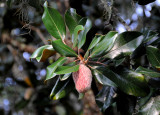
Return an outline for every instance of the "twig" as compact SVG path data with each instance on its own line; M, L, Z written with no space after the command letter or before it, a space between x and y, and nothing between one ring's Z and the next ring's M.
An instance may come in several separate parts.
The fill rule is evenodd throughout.
M11 38L7 33L3 33L2 36L2 42L4 43L8 43L15 47L19 47L17 48L21 50L21 51L25 51L31 53L32 53L37 49L35 47L31 45L27 45L23 43L17 41Z
M127 31L131 31L131 29L126 23L120 16L116 15L117 18L120 23L122 23L127 30Z
M48 46L48 43L46 39L41 32L40 29L30 25L31 29L31 30L35 31L40 38L46 46L47 44Z

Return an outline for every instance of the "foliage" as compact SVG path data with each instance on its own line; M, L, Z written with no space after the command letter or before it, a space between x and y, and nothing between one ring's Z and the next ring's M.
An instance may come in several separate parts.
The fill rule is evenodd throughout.
M89 19L83 18L77 14L75 9L71 8L65 12L65 20L63 20L59 12L53 8L48 7L47 0L44 4L44 12L42 18L44 24L49 33L57 40L51 40L51 45L39 47L32 55L31 58L35 58L39 61L45 60L53 54L58 53L62 56L56 60L56 61L47 67L47 71L46 80L51 79L58 75L59 76L54 87L53 88L50 97L55 100L59 99L67 95L70 91L75 89L71 78L71 73L78 71L79 67L79 63L83 63L91 69L96 82L103 85L103 87L100 91L96 97L96 102L103 112L109 107L112 107L116 104L117 107L119 107L119 99L122 98L120 94L128 95L127 99L132 100L127 103L129 104L133 101L140 100L149 95L151 88L155 88L155 90L159 90L153 86L153 82L150 82L151 79L160 77L159 69L160 67L160 53L157 40L157 33L148 30L148 36L145 32L131 31L127 31L120 34L114 31L111 31L104 35L96 34L89 46L87 50L83 49L87 52L82 55L80 54L80 50L86 42L86 37L88 32L91 28L92 23ZM158 108L160 108L158 101L159 97L155 97L150 100L146 100L145 105L138 105L139 113L137 114L145 114L147 111L151 114L155 114L160 112ZM68 46L65 41L66 37L66 25L70 32L72 44L71 46ZM142 58L142 56L147 56L148 61L148 65L147 67L142 64L137 60ZM126 114L130 114L135 111L135 104L127 109L131 110ZM74 58L74 61L71 63L66 63L70 58ZM151 102L152 104L148 109ZM77 50L73 49L76 47ZM130 96L135 98L130 98ZM124 111L121 112L124 113Z

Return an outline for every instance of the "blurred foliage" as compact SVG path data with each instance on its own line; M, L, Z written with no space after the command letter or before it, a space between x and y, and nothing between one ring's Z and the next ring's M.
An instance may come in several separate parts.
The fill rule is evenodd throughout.
M159 43L160 13L159 7L160 5L160 0L138 0L125 0L123 1L115 0L112 5L112 0L106 0L108 4L104 5L101 0L48 0L49 5L58 10L65 18L65 11L71 7L76 9L77 14L88 17L90 18L93 26L88 33L86 41L82 48L86 51L96 33L105 34L112 30L115 30L119 32L123 32L127 30L126 23L132 30L142 32L146 38L141 41L137 49L132 53L131 58L128 56L128 52L118 58L120 59L114 59L110 62L104 62L107 64L115 65L110 67L111 71L107 71L104 73L103 68L98 69L93 71L99 75L95 77L105 85L103 87L95 88L97 80L92 84L92 88L98 105L100 107L104 114L117 115L121 114L124 115L128 115L132 113L145 115L147 113L153 114L160 111L158 107L159 105L159 97L160 93L159 90L160 84L159 86L160 78L155 76L159 75L159 64L155 63L154 55L159 55L160 41ZM63 115L67 114L72 115L82 114L83 108L82 100L78 100L78 93L74 90L67 95L63 98L59 100L51 100L49 97L50 93L55 85L58 77L56 77L44 83L46 72L45 68L59 58L59 54L50 57L54 51L48 50L43 50L44 53L49 51L51 54L45 58L51 57L43 63L39 63L34 60L31 62L29 58L34 50L43 45L47 45L50 43L49 39L54 38L50 36L43 24L41 19L43 12L43 4L45 0L1 0L0 3L0 54L0 115L20 114L21 115L36 115ZM117 87L123 88L122 85L128 86L129 76L134 77L134 72L131 76L127 70L124 74L120 72L125 67L130 68L144 75L146 81L149 85L150 93L148 94L148 87L144 86L141 86L141 81L138 86L138 92L145 87L145 91L148 95L147 96L142 98L128 95L116 88L114 83L112 81L108 82L101 74L106 74L110 73L110 77L115 76L118 78L122 77L112 72L116 72L120 75L125 75L124 79L127 80L126 84L119 83ZM72 36L69 35L67 30L66 38L71 40ZM54 98L58 98L55 95L61 92L51 92L55 94ZM40 61L44 57L38 55ZM130 41L124 39L125 44ZM67 45L72 44L68 41L66 41ZM71 58L68 63L74 61ZM148 106L152 103L155 106ZM117 47L115 51L122 47ZM80 53L84 53L83 49ZM127 55L125 58L122 56ZM151 30L157 31L155 32L149 30ZM62 76L65 80L65 76ZM73 82L71 79L69 82ZM63 88L59 90L63 91Z

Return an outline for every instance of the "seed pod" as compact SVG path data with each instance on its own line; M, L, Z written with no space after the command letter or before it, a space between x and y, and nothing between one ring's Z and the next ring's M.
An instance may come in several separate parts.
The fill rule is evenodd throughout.
M79 93L83 93L90 89L91 88L92 76L91 70L86 66L84 64L80 64L79 69L77 72L73 72L72 75L76 88L76 89Z

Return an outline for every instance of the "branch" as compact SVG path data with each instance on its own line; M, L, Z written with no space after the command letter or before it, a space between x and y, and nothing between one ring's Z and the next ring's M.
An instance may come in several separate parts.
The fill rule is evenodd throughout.
M40 38L46 46L47 44L48 46L48 43L46 39L41 32L40 29L30 25L31 29L31 30L35 31Z
M129 27L127 24L120 16L116 15L117 18L120 23L122 23L127 30L127 31L131 31L130 25Z
M23 43L17 41L10 37L8 33L2 33L2 42L5 43L11 44L12 46L16 47L22 51L27 51L25 52L33 53L36 49L37 48L31 45L27 45Z

